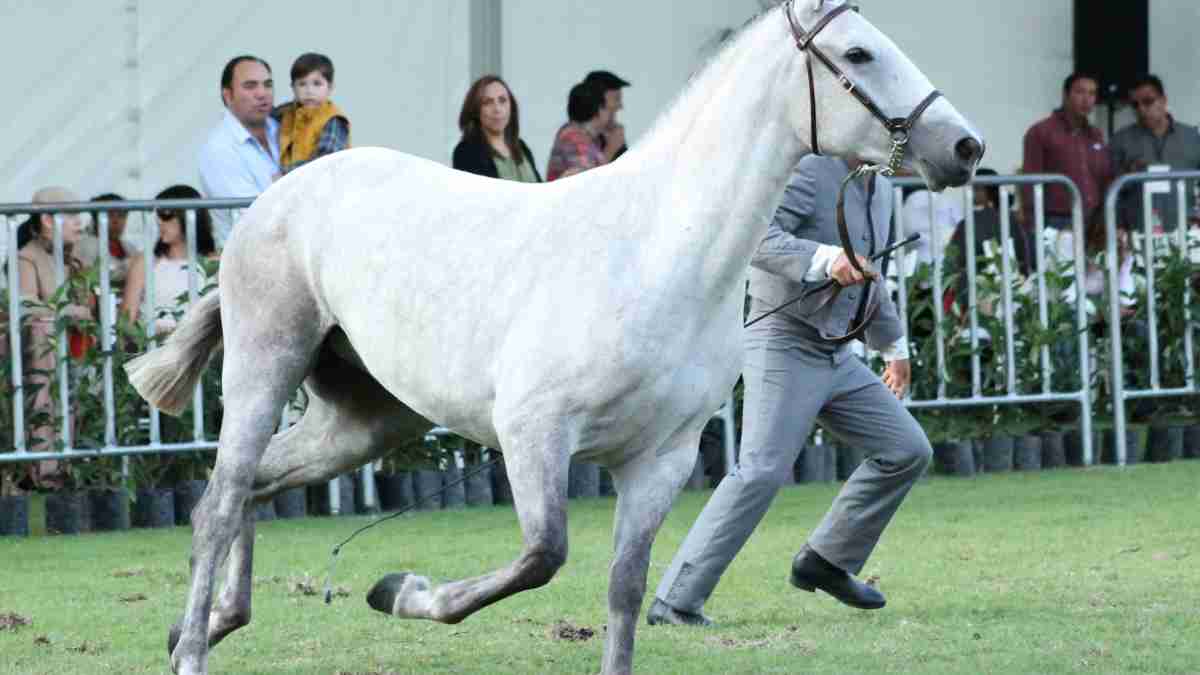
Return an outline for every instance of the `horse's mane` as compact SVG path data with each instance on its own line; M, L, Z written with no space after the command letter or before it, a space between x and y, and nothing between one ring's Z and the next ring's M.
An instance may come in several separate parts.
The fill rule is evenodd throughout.
M646 134L647 139L653 138L664 132L678 128L675 118L692 107L693 99L707 87L702 86L713 76L724 70L725 62L733 52L733 47L756 25L786 0L763 0L761 9L736 28L725 30L710 42L713 48L713 53L702 61L689 76L682 90L655 120Z

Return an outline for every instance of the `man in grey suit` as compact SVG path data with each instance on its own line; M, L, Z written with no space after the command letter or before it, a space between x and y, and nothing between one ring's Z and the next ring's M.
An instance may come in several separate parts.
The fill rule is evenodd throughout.
M863 255L857 255L862 274L849 262L839 241L835 204L841 181L853 168L842 159L810 155L799 163L750 269L751 320L803 292L806 288L832 278L838 282L831 293L816 294L751 326L746 333L744 377L745 393L742 449L737 470L721 481L662 578L647 618L650 624L711 625L701 610L724 572L766 512L777 491L786 483L814 421L843 441L866 451L868 457L848 479L826 515L792 562L791 584L809 592L819 588L848 605L865 609L883 608L886 599L876 588L855 579L906 494L927 467L933 451L922 429L899 401L911 379L905 330L884 285ZM847 187L845 209L848 230L857 253L881 251L888 240L892 192L886 179L871 174ZM881 380L851 353L846 335L865 322L862 340L883 354L887 367ZM865 180L878 180L870 205ZM867 207L875 230L868 229Z

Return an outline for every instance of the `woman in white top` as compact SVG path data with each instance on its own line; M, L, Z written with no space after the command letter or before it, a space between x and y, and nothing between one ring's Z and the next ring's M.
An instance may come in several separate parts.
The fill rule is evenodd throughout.
M183 308L186 301L181 302L180 297L186 295L189 289L189 280L186 232L184 222L184 211L172 209L156 209L159 228L159 238L153 250L154 264L154 297L148 300L144 298L146 283L145 256L134 256L127 275L121 305L122 314L132 320L141 320L144 325L153 317L156 334L165 334L174 329L177 322L174 313ZM212 232L211 217L206 209L197 209L196 214L196 235L197 253L200 258L212 258L217 254ZM201 194L188 185L174 185L159 193L155 199L200 199ZM202 289L206 281L203 269L196 265L192 274L196 276L197 289Z

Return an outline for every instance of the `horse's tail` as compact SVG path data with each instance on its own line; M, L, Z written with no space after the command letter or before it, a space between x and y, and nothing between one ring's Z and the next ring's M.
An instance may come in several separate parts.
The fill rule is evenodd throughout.
M178 417L190 400L193 390L213 352L220 347L222 340L219 289L214 289L198 301L163 345L130 361L124 366L131 383L143 398L164 412Z

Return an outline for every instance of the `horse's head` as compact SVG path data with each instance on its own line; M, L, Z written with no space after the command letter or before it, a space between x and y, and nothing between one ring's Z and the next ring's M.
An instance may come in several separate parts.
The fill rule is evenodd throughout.
M968 183L985 149L980 133L943 96L930 97L936 90L927 78L893 42L851 8L835 0L787 0L781 9L787 14L802 58L809 58L807 68L800 69L800 89L794 92L795 100L812 104L794 106L794 126L815 152L857 158L873 163L888 164L894 150L893 139L905 133L908 140L899 167L918 172L933 190Z

